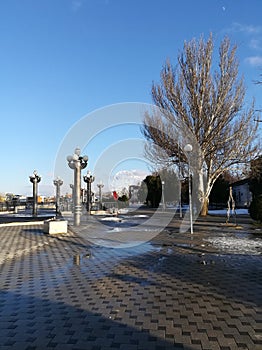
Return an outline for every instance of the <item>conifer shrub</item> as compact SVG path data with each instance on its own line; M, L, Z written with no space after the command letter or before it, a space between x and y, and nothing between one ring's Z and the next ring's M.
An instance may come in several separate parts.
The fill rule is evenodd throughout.
M262 223L262 195L258 195L260 196L255 196L252 201L249 210L249 212L252 219L258 221Z

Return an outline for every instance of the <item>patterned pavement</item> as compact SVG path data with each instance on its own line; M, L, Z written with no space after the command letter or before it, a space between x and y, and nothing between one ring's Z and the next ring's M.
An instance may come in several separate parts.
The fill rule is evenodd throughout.
M87 237L78 230L70 230L67 234L52 236L43 234L41 224L37 222L18 226L0 225L1 250L0 255L0 349L47 349L102 350L106 349L141 350L183 349L188 350L204 349L214 350L218 349L227 350L239 349L262 350L262 270L261 247L259 241L255 244L256 251L251 254L228 252L227 247L215 245L213 240L222 229L216 222L200 222L193 236L189 234L178 234L176 221L151 241L129 249L112 249L90 244ZM235 233L228 228L223 228L233 236ZM90 225L90 231L94 230L94 226Z

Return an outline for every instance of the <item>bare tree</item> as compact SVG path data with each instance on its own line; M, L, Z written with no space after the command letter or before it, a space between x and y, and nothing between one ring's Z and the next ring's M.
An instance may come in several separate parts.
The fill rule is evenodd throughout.
M262 85L262 74L260 74L261 78L260 80L255 80L254 83L258 85ZM262 120L260 118L258 118L254 120L257 122L262 122ZM256 111L261 113L262 111L262 109L260 109L256 110Z
M259 85L262 84L262 74L260 74L261 79L257 80L254 81L254 83Z
M262 184L262 155L261 155L255 159L254 158L251 162L251 167L249 176L251 180L257 180L261 182Z
M185 42L183 52L178 55L178 65L174 68L168 59L162 70L160 83L153 83L152 90L153 103L164 113L147 113L144 119L143 132L147 140L147 146L146 155L155 162L165 163L185 161L185 155L183 151L183 145L187 132L193 135L201 150L201 156L194 159L199 178L198 198L202 207L201 214L206 215L208 211L209 196L216 179L225 171L236 165L250 161L257 149L255 144L257 125L254 121L254 103L244 110L245 88L243 78L238 78L238 62L236 56L236 46L231 46L229 38L225 37L220 44L217 69L212 67L214 44L211 33L206 43L202 37L198 41L194 39L189 42ZM177 131L183 136L178 136Z

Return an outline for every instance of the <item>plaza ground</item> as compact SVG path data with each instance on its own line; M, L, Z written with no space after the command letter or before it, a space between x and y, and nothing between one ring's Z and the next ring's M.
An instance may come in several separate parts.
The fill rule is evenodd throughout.
M1 286L0 299L0 349L53 349L97 350L101 349L146 350L177 349L194 350L198 349L223 350L241 349L258 350L262 348L262 239L259 235L261 228L255 226L247 216L238 217L238 226L226 225L224 217L210 216L195 222L194 233L179 233L179 218L174 218L166 228L151 240L130 248L109 248L91 243L86 232L96 231L96 224L93 220L85 230L71 228L68 233L54 236L44 234L42 222L21 222L17 225L7 224L0 225L1 250L0 255Z

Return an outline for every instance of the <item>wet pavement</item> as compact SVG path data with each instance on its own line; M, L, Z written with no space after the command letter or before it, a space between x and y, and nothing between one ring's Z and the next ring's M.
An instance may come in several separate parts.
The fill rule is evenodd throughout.
M32 209L27 209L23 210L19 210L16 212L0 212L0 224L17 222L15 223L29 222L49 219L53 218L57 215L56 214L54 209L38 209L37 216L33 217L32 214Z
M87 232L93 234L97 225L92 221L87 230L71 228L67 234L51 236L43 233L41 223L26 223L15 226L9 224L0 226L1 251L0 256L1 289L0 294L0 349L59 349L92 350L107 349L140 350L183 349L187 350L204 349L220 349L224 350L241 349L258 350L262 349L262 255L261 238L252 235L254 229L247 219L242 220L241 226L235 227L223 224L223 220L216 218L210 218L203 220L199 220L194 227L194 235L178 233L179 219L174 219L166 229L151 240L137 246L126 248L108 248L90 243Z

